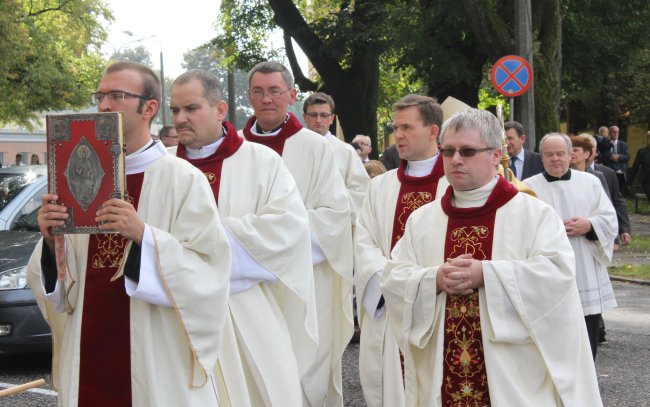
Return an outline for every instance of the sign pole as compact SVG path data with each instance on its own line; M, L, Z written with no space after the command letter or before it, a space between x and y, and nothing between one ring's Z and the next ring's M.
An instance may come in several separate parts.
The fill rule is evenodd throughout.
M509 99L510 115L510 121L514 121L515 119L514 120L515 114L514 116L515 106L515 101L514 97L510 97Z

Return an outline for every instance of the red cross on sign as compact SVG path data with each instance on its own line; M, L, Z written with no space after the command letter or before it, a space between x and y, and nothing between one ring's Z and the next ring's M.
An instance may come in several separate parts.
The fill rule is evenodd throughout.
M508 55L498 60L493 66L491 72L491 81L494 87L498 92L507 97L512 97L519 96L526 92L531 86L533 79L533 73L529 63L524 59L515 55Z

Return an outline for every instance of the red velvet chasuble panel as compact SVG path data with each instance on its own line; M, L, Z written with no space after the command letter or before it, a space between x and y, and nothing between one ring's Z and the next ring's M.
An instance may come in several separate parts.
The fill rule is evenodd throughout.
M293 114L288 113L289 117L282 127L280 133L274 136L257 136L251 132L251 127L257 120L255 116L252 116L247 122L243 130L244 135L247 140L264 145L272 149L282 156L285 141L303 128L303 126Z
M130 406L132 401L131 392L130 307L130 300L125 291L124 280L120 278L113 282L110 281L122 262L127 239L118 234L94 234L89 236L88 259L86 268L80 350L79 385L79 407ZM127 191L129 200L137 210L144 173L127 175Z
M196 159L190 159L187 155L185 145L179 144L177 150L177 156L189 162L204 173L210 185L217 204L218 206L220 183L223 161L235 153L243 143L243 139L239 136L233 126L228 122L224 120L223 127L227 130L224 139L215 152L208 157Z
M439 179L444 176L443 160L439 156L434 165L430 174L422 177L413 177L405 174L405 167L408 161L402 160L397 171L398 180L400 181L400 189L398 195L392 231L391 246L391 250L403 235L406 225L407 220L411 213L423 205L435 200Z
M481 407L490 405L487 375L483 351L483 345L480 321L480 311L478 290L470 295L447 295L444 328L443 381L441 391L442 405L446 407L469 406ZM484 206L475 208L454 208L451 204L452 189L450 186L441 201L443 210L449 217L446 234L445 249L445 259L457 257L464 254L471 254L475 260L491 260L493 243L495 215L498 209L516 195L517 190L500 176L497 184Z

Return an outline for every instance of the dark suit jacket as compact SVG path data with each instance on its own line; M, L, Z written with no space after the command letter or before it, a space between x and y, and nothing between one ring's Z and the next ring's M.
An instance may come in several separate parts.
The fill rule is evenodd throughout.
M519 180L524 180L540 173L544 170L540 154L532 151L524 150L524 158L523 173Z
M625 200L620 191L618 182L618 178L614 170L606 166L599 164L595 164L594 167L596 171L600 171L603 175L609 189L609 194L613 205L616 211L619 225L619 235L623 233L630 233L631 229L628 215Z
M627 163L629 159L629 155L628 146L624 141L618 139L616 149L616 153L613 141L612 142L612 148L611 150L612 154L619 154L620 156L618 161L612 161L607 165L617 172L621 172L626 175L627 169Z
M645 147L638 150L632 167L629 173L629 184L632 184L637 174L639 175L639 183L642 185L650 183L650 147Z

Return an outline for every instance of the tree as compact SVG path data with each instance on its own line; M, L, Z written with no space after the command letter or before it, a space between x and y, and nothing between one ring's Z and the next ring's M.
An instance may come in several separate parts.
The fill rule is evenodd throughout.
M129 61L138 63L146 65L152 67L153 65L151 61L151 55L147 48L142 45L140 45L134 48L126 47L119 50L117 54L113 55L111 59L114 61Z
M187 70L194 69L201 69L212 73L218 77L224 85L227 83L228 75L227 68L223 62L223 57L224 53L213 46L207 45L191 50L184 54L183 68ZM253 112L248 102L247 95L247 89L248 85L247 78L247 74L241 70L234 70L235 86L235 91L236 119L237 127L242 127L248 118ZM226 99L228 95L228 90L224 88Z
M269 22L273 21L283 30L286 55L297 83L301 91L320 90L330 94L337 102L337 113L347 139L351 140L356 134L369 134L373 142L373 151L377 151L376 136L377 132L376 113L379 73L379 59L386 41L385 28L375 23L382 20L388 26L391 22L390 10L397 7L390 1L358 0L354 3L342 2L339 9L333 10L331 1L314 2L324 5L325 15L315 13L308 23L296 5L290 0L269 0L267 5L257 1L235 0L223 0L221 24L225 31L216 41L243 69L249 69L253 63L270 56L260 51L266 36L260 33L273 28ZM292 39L299 44L318 73L320 82L313 81L306 77L299 67L293 48Z
M101 0L3 0L0 4L0 69L0 86L3 96L0 100L0 122L12 122L29 127L39 112L85 106L89 104L89 96L94 90L104 67L104 62L98 50L106 35L105 27L107 22L112 20L112 14Z

